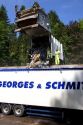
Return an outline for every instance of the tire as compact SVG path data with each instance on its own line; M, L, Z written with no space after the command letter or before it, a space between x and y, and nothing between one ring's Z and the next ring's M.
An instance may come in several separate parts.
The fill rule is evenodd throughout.
M3 114L8 115L11 113L12 108L11 104L6 103L2 103L1 106L1 110Z
M22 105L14 105L13 108L13 112L15 116L20 117L24 115L24 106Z

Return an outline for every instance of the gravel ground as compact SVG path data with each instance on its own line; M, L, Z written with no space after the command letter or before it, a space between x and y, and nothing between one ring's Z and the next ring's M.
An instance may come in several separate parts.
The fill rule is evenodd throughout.
M2 114L0 114L0 125L64 125L62 123L58 123L51 119L43 118L41 118L39 117L40 118L36 117L28 116L20 117L16 117L13 115L8 115L6 116Z

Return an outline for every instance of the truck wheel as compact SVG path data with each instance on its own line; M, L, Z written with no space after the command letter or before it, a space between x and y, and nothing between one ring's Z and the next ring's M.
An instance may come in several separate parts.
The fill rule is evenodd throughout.
M1 105L1 110L3 114L8 115L11 113L12 108L11 104L3 103Z
M14 115L18 117L19 117L23 116L24 112L24 106L22 105L14 105L13 110Z

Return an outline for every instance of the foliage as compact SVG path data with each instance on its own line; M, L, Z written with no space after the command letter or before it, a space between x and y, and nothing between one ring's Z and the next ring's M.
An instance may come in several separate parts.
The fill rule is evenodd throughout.
M81 54L83 54L83 41L82 43L83 39L83 20L78 21L80 22L74 21L75 22L71 21L68 25L64 25L60 20L56 13L57 12L51 11L50 12L48 15L49 15L50 23L52 31L52 33L62 44L63 42L64 54L65 60L64 60L66 64L73 64L73 63L75 64L80 63L78 64L83 63L83 58Z
M0 21L4 21L7 25L9 22L9 21L6 9L3 5L0 7Z
M74 64L79 63L83 63L80 59L80 55L79 55L81 51L83 46L82 43L83 40L81 39L83 39L82 34L80 31L79 22L75 21L74 22L70 22L70 24L65 28L67 28L67 32L68 36L70 36L72 40L71 44L70 45L70 50L69 50L71 54L70 58L70 62L71 64L74 63Z
M35 1L32 7L33 8L40 8L40 4L39 6L38 2Z
M23 4L20 9L20 11L25 10L25 6Z
M9 57L8 59L9 55L9 34L10 30L9 32L9 26L8 21L9 23L8 19L7 12L4 6L2 5L0 8L0 64L1 66L6 65L8 65Z
M0 8L0 66L6 66L11 65L9 66L16 65L26 65L26 62L27 64L29 60L28 57L28 52L31 46L30 47L29 39L26 35L22 33L17 37L16 33L14 32L15 28L15 24L10 24L7 13L6 8L2 5ZM52 33L55 37L57 39L63 44L65 61L65 64L83 64L83 19L79 20L78 22L76 21L71 21L68 25L64 25L62 21L59 18L56 12L54 11L50 11L48 14L50 22L51 30ZM25 6L21 6L20 10L24 10L25 8ZM39 6L39 4L35 3L35 5ZM16 12L18 8L16 5Z
M24 35L20 35L18 38L18 57L19 65L25 65L26 63L27 57L26 53L27 55L27 44L26 46L27 43L25 39L26 36Z
M27 51L28 45L27 41L28 39L26 35L21 34L17 37L16 33L14 31L16 26L14 25L16 24L12 24L8 23L8 19L7 12L4 6L1 6L0 9L0 13L3 12L1 17L0 20L0 66L4 66L11 65L9 66L16 65L26 65L27 61ZM23 6L20 8L23 9Z
M79 22L80 30L83 30L83 20L82 18Z

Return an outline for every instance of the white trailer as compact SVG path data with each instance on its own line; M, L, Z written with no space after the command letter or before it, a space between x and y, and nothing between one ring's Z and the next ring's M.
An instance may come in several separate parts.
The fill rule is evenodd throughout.
M48 68L36 68L18 67L1 67L0 70L0 101L1 111L5 114L9 114L13 109L14 114L17 116L22 116L27 105L28 106L30 105L35 106L39 106L51 108L69 109L82 110L83 110L83 66L73 65L62 65L64 66L59 65L59 66Z

